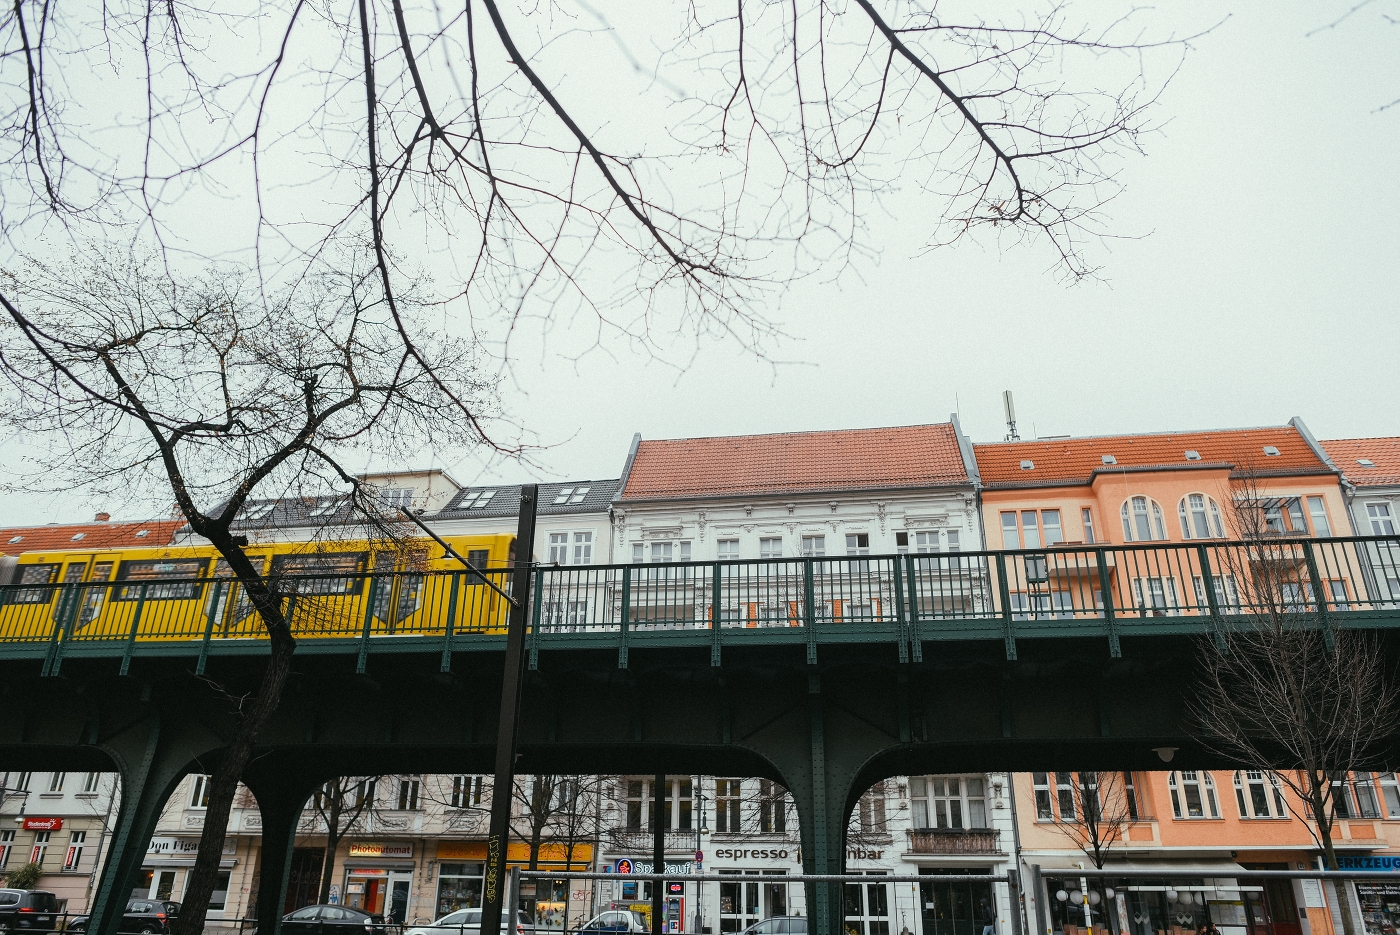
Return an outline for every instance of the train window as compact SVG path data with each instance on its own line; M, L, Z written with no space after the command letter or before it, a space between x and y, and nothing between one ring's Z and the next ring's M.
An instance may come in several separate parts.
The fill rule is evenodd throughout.
M468 565L479 570L485 570L489 562L489 550L481 549L476 550L469 550L467 555Z
M139 582L141 586L131 585L119 588L112 599L120 601L146 600L189 600L199 597L201 586L197 583L171 583L145 584L145 582L167 582L173 579L196 579L202 576L208 564L208 559L164 559L122 561L117 577L118 581Z
M363 584L362 576L369 556L364 552L284 554L273 556L271 571L273 576L316 576L298 580L283 580L278 582L279 589L284 593L313 594L358 594Z
M17 585L48 585L55 581L59 567L58 563L46 564L23 565ZM47 603L54 595L55 589L43 587L17 588L10 593L7 603Z

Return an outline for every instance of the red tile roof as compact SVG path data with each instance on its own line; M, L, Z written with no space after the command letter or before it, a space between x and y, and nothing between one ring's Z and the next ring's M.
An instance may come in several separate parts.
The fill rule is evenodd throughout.
M1359 486L1400 485L1400 437L1381 437L1324 441L1319 442L1348 480ZM1374 466L1369 467L1359 464L1360 459L1370 460Z
M22 552L59 550L86 551L97 549L132 548L165 545L172 541L176 531L186 524L183 520L153 520L141 522L95 522L76 524L52 524L34 527L16 527L0 529L0 554L14 555ZM148 531L144 537L136 534L142 530ZM83 538L75 539L80 533Z
M902 489L970 484L952 424L945 423L919 426L647 441L640 442L620 499L624 501L744 494L778 495L851 490Z
M1090 483L1095 472L1151 469L1250 468L1262 476L1299 475L1332 473L1325 463L1317 456L1297 429L1290 425L1264 428L1138 435L1103 436L974 445L974 452L983 485L989 489ZM1274 446L1279 452L1278 456L1266 456L1263 446ZM1201 460L1187 460L1186 450L1198 451ZM1103 464L1103 455L1114 455L1117 464ZM1034 463L1033 469L1021 468L1022 459Z

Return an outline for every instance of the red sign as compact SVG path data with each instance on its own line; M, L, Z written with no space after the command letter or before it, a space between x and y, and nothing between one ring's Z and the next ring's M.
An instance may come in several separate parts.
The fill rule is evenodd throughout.
M619 859L616 864L616 872L620 874L632 874L632 862L627 859Z
M61 830L63 821L62 817L25 817L22 827L26 830L53 831L56 830Z

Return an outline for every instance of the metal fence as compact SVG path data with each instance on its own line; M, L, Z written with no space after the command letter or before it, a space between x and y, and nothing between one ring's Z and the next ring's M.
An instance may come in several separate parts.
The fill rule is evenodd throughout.
M1400 612L1400 536L1062 547L1003 552L966 552L620 565L541 566L533 578L532 627L534 635L805 628L836 638L907 629L910 639L1027 637L1107 631L1112 638L1137 632L1200 632L1206 623L1267 613L1304 615L1325 625L1346 618L1356 625ZM0 643L56 644L225 641L265 639L262 623L237 580L168 574L123 580L120 568L115 581L36 584L32 579L0 588ZM470 572L431 572L283 576L270 582L296 637L386 639L431 635L464 649L476 635L504 633L510 603ZM485 572L504 592L511 590L508 568Z

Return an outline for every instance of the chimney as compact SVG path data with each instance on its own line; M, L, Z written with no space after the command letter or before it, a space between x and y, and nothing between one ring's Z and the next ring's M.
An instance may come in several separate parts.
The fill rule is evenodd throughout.
M106 522L110 521L110 514L106 512L98 512L95 517L95 522Z

